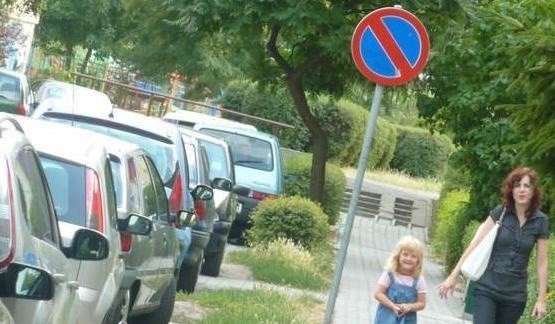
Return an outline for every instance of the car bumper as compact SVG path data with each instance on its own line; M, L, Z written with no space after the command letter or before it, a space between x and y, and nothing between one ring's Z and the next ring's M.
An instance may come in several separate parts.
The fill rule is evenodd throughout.
M242 225L246 225L250 223L250 215L252 211L260 202L260 200L242 196L239 196L238 198L236 218L235 217L235 222L241 223Z
M210 240L210 233L208 232L193 230L191 230L191 243L182 263L182 266L189 267L198 265L198 261L199 262L203 254L203 252L207 246Z

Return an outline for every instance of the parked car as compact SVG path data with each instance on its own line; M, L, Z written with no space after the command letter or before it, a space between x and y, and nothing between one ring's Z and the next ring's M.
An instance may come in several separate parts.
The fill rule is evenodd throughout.
M72 112L77 107L80 112L89 111L96 113L100 113L109 114L113 107L110 98L105 94L99 91L74 84L49 79L36 82L32 85L35 95L35 104L36 108L33 114L39 116L45 112L53 110L58 111Z
M22 73L17 72L4 69L0 69L0 112L5 112L22 115L30 115L35 107L35 102L33 94L28 84L26 76Z
M81 112L77 107L70 112L58 111L54 107L40 115L32 115L36 118L40 118L67 123L77 127L84 128L128 141L137 144L150 154L166 188L166 193L169 200L170 218L175 221L179 212L195 213L194 205L201 195L193 196L189 189L188 166L187 159L181 135L176 127L162 121L136 113L116 108L107 114L90 111ZM198 273L202 260L204 250L208 243L214 219L200 219L191 230L190 244L180 271L186 275L179 275L177 287L183 289L183 287L191 286L191 282L196 282L196 277L187 277L187 273ZM213 194L209 187L209 195Z
M230 149L227 143L220 139L188 129L182 128L181 130L189 162L190 182L209 185L213 188L214 198L208 201L202 206L198 206L197 210L203 210L208 213L217 213L217 219L214 224L209 243L204 252L204 259L200 273L211 276L218 276L225 252L225 248L232 222L235 218L237 202L237 191L243 190L245 196L247 188L238 186L234 188L235 178Z
M118 229L118 218L114 182L109 158L106 147L127 147L131 144L113 138L60 124L30 119L19 119L28 139L29 139L38 153L50 188L63 239L68 241L79 228L86 227L102 232L109 240L109 257L101 261L69 261L74 267L79 285L78 294L80 302L78 323L115 323L125 320L128 310L130 285L124 285L125 267L124 261L121 257L120 233ZM132 224L147 224L140 227L132 227L137 235L148 235L153 221L139 214L134 215L124 215L124 219L133 218ZM129 234L130 229L126 228L124 233Z
M73 272L69 259L99 261L107 258L109 253L109 244L105 235L95 230L84 228L80 228L75 232L68 245L62 242L54 204L38 155L26 137L19 123L7 114L0 113L0 301L7 307L16 323L75 323L80 300L76 297L79 286Z
M277 199L283 192L284 183L279 142L275 136L261 132L213 124L201 124L197 123L194 127L195 130L223 139L230 145L233 159L236 183L249 189L238 193L238 203L236 208L237 216L233 222L229 236L230 242L243 244L245 240L244 233L251 225L250 212L262 199Z
M198 123L207 124L214 124L251 130L256 131L256 127L252 125L239 122L232 120L214 116L212 116L202 113L192 111L182 110L177 110L170 112L166 113L163 117L164 121L176 124L183 127L192 128Z
M179 248L175 231L173 227L164 185L156 168L153 161L147 153L137 145L130 143L124 146L108 146L116 192L116 199L119 218L124 219L129 215L137 214L147 216L154 224L152 231L148 237L133 235L129 233L123 233L121 237L123 256L126 266L127 277L125 281L131 288L129 297L130 301L129 322L156 323L168 323L173 311L179 268L178 258Z

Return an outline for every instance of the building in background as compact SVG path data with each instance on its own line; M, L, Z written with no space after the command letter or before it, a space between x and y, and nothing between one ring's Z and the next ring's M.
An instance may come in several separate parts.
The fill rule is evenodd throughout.
M2 17L2 27L3 31L0 35L4 37L0 41L0 46L2 46L3 59L0 62L0 66L6 67L12 70L20 72L24 72L30 57L34 34L35 27L39 21L39 16L24 11L21 5L16 4L11 8L4 8L0 9L0 13Z

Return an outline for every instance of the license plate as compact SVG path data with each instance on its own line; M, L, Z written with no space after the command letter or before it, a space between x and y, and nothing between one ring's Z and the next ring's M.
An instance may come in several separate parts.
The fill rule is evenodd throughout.
M242 209L242 203L237 203L236 209L236 213L239 214L241 213Z

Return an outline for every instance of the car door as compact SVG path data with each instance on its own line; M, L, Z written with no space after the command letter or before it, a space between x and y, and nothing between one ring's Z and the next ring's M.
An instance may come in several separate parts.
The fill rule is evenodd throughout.
M28 146L19 152L14 163L14 176L24 222L31 235L31 239L22 261L28 264L42 268L51 273L56 283L53 299L47 301L19 300L6 302L8 308L15 310L14 319L19 322L21 320L31 323L76 323L78 305L77 290L78 286L75 279L76 274L71 272L67 259L60 249L60 237L52 201L49 194L46 180L36 153Z
M160 269L164 252L167 246L166 242L167 238L166 227L167 222L160 218L158 210L158 198L154 183L153 183L150 170L147 161L144 157L140 156L135 158L140 194L143 199L142 210L142 214L152 220L153 226L150 236L152 256L152 264L153 268L152 273L156 278L152 283L154 288L154 292L162 291L164 283L163 273ZM154 294L150 302L158 303L162 294Z
M171 280L175 273L177 256L179 252L179 249L174 227L172 225L170 219L170 215L167 196L166 197L164 185L152 160L147 156L143 156L150 173L152 182L156 193L157 213L157 225L162 237L162 245L160 245L159 255L160 259L160 270L163 283L166 284Z

